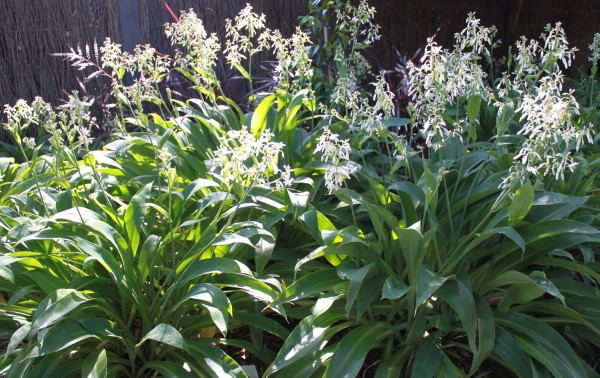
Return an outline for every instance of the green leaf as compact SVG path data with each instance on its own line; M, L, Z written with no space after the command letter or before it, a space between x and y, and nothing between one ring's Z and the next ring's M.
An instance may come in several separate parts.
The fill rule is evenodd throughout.
M313 238L320 243L326 243L327 238L326 235L326 231L333 231L337 230L335 226L326 216L319 212L314 210L311 210L306 212L300 216L300 220L307 226L308 230Z
M261 101L252 115L251 124L251 130L250 130L254 137L259 137L263 132L266 126L268 113L276 99L276 95L273 94L266 97Z
M178 308L181 304L190 299L200 301L203 306L209 312L210 316L214 323L224 336L226 335L229 316L232 312L231 303L223 291L214 285L207 283L201 283L192 287L186 294L184 298L177 304L173 306L173 310Z
M61 324L51 328L46 332L38 336L40 346L30 353L30 357L45 356L69 348L73 350L73 346L81 342L92 338L100 341L110 336L115 336L112 330L113 326L108 320L89 318L76 322L70 321L66 321Z
M308 297L322 292L329 291L335 286L343 282L339 277L335 269L328 269L326 270L310 273L295 281L287 288L282 292L274 304L281 304L298 300L299 299Z
M470 347L474 350L476 349L475 343L476 335L476 310L475 301L471 289L465 285L461 280L448 280L443 286L439 288L438 293L441 299L445 301L458 315L463 326L467 333Z
M152 340L181 349L186 349L185 342L182 336L173 326L164 323L156 326L144 336L136 346L137 347L141 346L144 342L148 340Z
M245 325L259 328L263 330L284 340L288 337L290 332L282 325L278 322L262 314L256 313L246 313L236 312L234 318L232 319L232 323L240 323Z
M401 240L400 247L407 262L409 283L412 287L415 285L418 279L419 269L422 269L422 265L425 254L423 250L424 240L423 236L418 228L418 223L408 228L398 229L397 231L399 240Z
M382 293L382 299L392 299L394 300L402 298L410 289L410 287L400 281L395 279L392 277L388 277L385 281L383 286Z
M141 234L140 230L143 220L145 208L151 193L152 183L149 183L141 188L132 198L126 209L123 220L133 255L136 254L139 246Z
M432 295L448 280L448 278L439 276L435 273L426 268L427 267L422 266L419 270L417 274L416 285L416 302L415 313L421 305L427 302Z
M310 316L301 320L299 324L293 330L280 349L275 358L267 370L266 377L280 370L296 361L317 351L324 347L326 342L325 335L330 325L325 324L323 325L315 324L315 316Z
M206 340L189 340L187 344L191 354L198 357L195 358L201 361L211 371L213 376L218 377L248 378L247 374L237 362L222 350L220 348L216 347Z
M500 108L497 114L496 119L496 131L498 136L503 135L506 130L510 124L511 121L514 116L514 110L511 104L503 104Z
M346 313L349 314L352 307L356 299L363 282L369 271L373 268L374 264L370 264L366 266L359 268L353 268L351 264L342 263L337 269L338 276L342 279L349 281L349 286L347 296L347 301L345 307Z
M82 377L89 378L106 378L108 375L108 369L107 371L108 362L106 352L103 348L100 351L96 353L89 356L84 362L82 369Z
M140 275L140 280L144 282L148 276L150 272L154 267L155 260L157 264L160 260L157 260L158 248L160 244L160 237L156 235L149 235L144 242L141 247L139 255L139 260L138 264Z
M494 352L500 359L504 361L506 366L521 377L530 377L531 375L532 360L528 357L517 343L514 337L506 330L500 327L496 327L496 341L494 345Z
M444 352L441 362L435 375L438 378L464 378L465 374L452 362L448 356Z
M509 328L516 332L515 339L520 348L543 365L556 377L583 377L587 376L583 363L563 337L553 328L547 324L527 315L513 313L505 318L497 319L498 324L506 328Z
M183 364L179 363L175 363L166 361L153 361L146 363L143 367L144 370L149 370L154 371L160 373L160 376L164 378L193 378L197 376L187 371L183 368Z
M496 335L495 332L496 329L494 315L488 303L482 297L476 297L476 315L477 319L478 341L477 349L474 353L473 360L470 370L470 374L474 374L494 349Z
M25 323L20 327L12 334L10 339L5 353L7 356L17 349L29 334L31 327L31 323Z
M534 202L535 196L535 192L533 186L528 182L523 185L517 190L513 199L509 207L508 214L508 224L511 226L518 224L521 220L525 218L532 206Z
M74 289L58 289L58 290L41 302L33 317L30 333L46 328L64 319L68 314L76 309L91 299Z
M436 343L435 336L428 336L423 343L420 344L416 352L413 362L411 373L411 377L416 378L432 378L435 374L442 359L443 354Z
M473 123L478 119L479 119L481 104L482 100L480 96L476 95L470 95L467 101L467 116L469 123Z
M183 189L182 194L185 202L189 200L195 193L204 188L211 187L218 187L219 184L212 180L207 179L203 178L198 178L190 183Z
M365 324L351 331L341 340L325 373L324 377L331 378L345 378L356 377L362 366L368 352L376 345L378 341L389 327L387 324L381 323L375 324Z

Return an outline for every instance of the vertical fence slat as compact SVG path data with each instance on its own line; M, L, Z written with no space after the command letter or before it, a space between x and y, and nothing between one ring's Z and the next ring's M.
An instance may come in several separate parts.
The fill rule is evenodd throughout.
M132 51L136 45L141 43L140 13L139 10L139 0L122 0L119 2L120 12L120 22L123 48L128 51Z

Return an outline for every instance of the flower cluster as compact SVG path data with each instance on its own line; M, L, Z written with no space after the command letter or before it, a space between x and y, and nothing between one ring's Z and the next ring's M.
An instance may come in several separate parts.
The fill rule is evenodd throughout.
M367 0L361 0L358 6L354 6L348 1L344 6L336 9L337 27L342 31L347 32L353 42L358 45L370 45L380 39L380 27L373 22L376 11L374 7L370 7Z
M516 163L511 169L510 175L505 179L502 185L506 189L522 183L531 175L536 176L554 175L557 180L563 180L565 172L573 170L576 165L570 151L580 149L581 145L587 142L592 142L592 128L579 126L573 119L579 112L579 105L573 96L572 92L563 92L563 77L561 72L557 72L541 78L535 92L525 95L518 110L522 115L520 120L525 122L523 128L517 133L527 138L515 158Z
M3 125L6 131L13 136L20 135L21 131L27 128L31 123L33 119L33 108L24 100L20 98L13 107L7 104L4 107L4 113L6 118L6 122Z
M27 148L31 149L36 148L37 142L33 137L22 137L22 132L33 125L46 132L51 147L57 150L63 147L65 143L73 147L76 141L78 146L88 148L93 141L92 130L97 126L96 119L92 116L90 111L93 101L80 98L77 90L70 95L65 103L58 108L58 112L54 110L50 104L46 102L39 96L30 104L24 100L18 100L14 106L5 105L4 113L6 118L4 127L17 143Z
M314 153L321 153L321 161L328 164L325 173L325 184L330 194L333 193L342 186L344 182L350 178L350 175L360 170L361 166L350 160L350 153L351 149L348 141L340 138L337 134L333 133L329 128L325 128L322 134L319 138Z
M101 62L102 68L110 71L113 78L113 94L116 96L123 94L135 102L139 109L141 109L141 102L148 97L156 97L159 95L157 86L169 72L170 68L170 59L166 56L158 53L155 49L148 45L137 46L132 54L123 51L122 46L113 42L108 37L100 49L101 55ZM132 84L126 85L122 82L126 74L130 74L133 79Z
M96 118L91 115L90 109L93 104L93 100L89 100L81 99L77 91L69 95L67 102L59 107L60 111L58 117L63 134L69 144L73 144L76 138L79 145L87 150L93 141L92 130L97 127Z
M229 187L236 183L244 187L249 187L255 185L279 188L291 186L292 180L290 167L284 166L282 170L279 166L279 160L282 155L285 144L273 141L274 136L270 131L266 130L257 138L244 127L239 130L230 130L220 137L220 145L214 152L215 158L206 162L211 172L219 177L223 183Z
M271 43L271 36L270 32L266 27L266 15L255 13L253 7L249 4L246 5L233 20L227 19L225 25L227 38L225 52L226 58L231 67L236 67L240 69L243 61L250 60L253 55L259 52L267 50Z
M600 60L600 33L596 33L594 36L592 43L589 46L590 54L589 61L592 63L593 67L597 67Z
M213 82L217 78L214 71L221 46L215 33L209 35L207 32L201 19L199 19L194 11L190 9L191 10L182 12L178 22L165 25L165 33L172 45L182 46L183 50L176 51L175 61L181 67L194 72L195 78L198 82L209 83Z
M348 123L351 130L358 130L370 135L380 130L383 126L385 120L392 117L395 109L394 101L394 95L391 91L382 71L377 77L376 80L372 85L374 89L373 94L371 99L361 94L358 88L356 78L352 75L341 77L332 95L332 99L335 104L340 105L345 109L345 118ZM341 118L335 110L329 110L330 113Z
M476 54L480 55L484 53L491 57L491 49L500 41L495 41L495 37L497 33L496 27L484 27L480 25L480 20L476 18L474 11L468 14L466 22L466 27L460 32L455 34L455 50L465 51L469 50Z
M274 80L289 91L293 93L310 86L313 74L312 61L308 54L308 50L311 44L310 37L304 32L298 28L294 34L289 38L283 38L279 31L273 31L271 37L273 47L277 60L274 72Z
M522 37L516 44L517 53L515 57L515 66L511 73L505 73L503 79L497 87L501 97L505 97L512 92L521 95L535 91L539 82L540 77L544 75L549 75L569 68L575 56L576 48L570 48L566 37L565 32L560 23L557 23L553 26L549 24L545 27L545 32L541 34L540 38L542 43Z
M480 64L482 51L489 54L494 45L495 28L481 27L473 14L469 14L466 28L455 36L455 45L453 50L447 50L438 45L433 39L429 38L419 66L409 61L408 67L410 73L409 94L413 99L412 110L415 121L422 127L427 136L427 143L436 148L450 136L462 137L464 130L464 120L456 119L449 125L444 116L448 106L455 103L461 99L476 95L486 99L489 95L489 87L486 80L487 76Z
M543 65L548 65L552 66L561 61L564 67L570 67L575 57L576 48L569 48L569 46L565 31L562 27L561 23L557 22L554 27L550 24L546 25L545 32L541 36L541 38L544 42L542 52L542 57L541 61Z

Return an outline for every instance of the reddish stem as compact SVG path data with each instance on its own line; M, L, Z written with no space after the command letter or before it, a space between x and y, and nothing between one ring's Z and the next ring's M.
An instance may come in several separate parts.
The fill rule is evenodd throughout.
M169 13L175 22L179 22L179 18L169 5L168 6L167 2L163 2L163 4L166 9Z

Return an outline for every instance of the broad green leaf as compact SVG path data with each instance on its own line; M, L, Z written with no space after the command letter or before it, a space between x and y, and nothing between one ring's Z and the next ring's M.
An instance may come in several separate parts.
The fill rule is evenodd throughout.
M145 281L148 276L150 272L154 267L154 264L159 262L161 260L157 260L158 254L158 248L160 244L160 237L156 235L149 235L141 246L139 256L139 260L138 264L140 275L140 280Z
M346 313L349 314L352 307L356 299L363 282L365 278L374 265L370 264L360 268L353 268L351 264L342 263L337 269L338 276L344 280L348 280L349 282L346 305L345 306Z
M282 325L278 322L262 314L256 313L248 313L236 312L234 318L230 321L233 323L240 323L245 325L259 328L263 330L284 340L288 337L290 332Z
M443 354L442 352L437 344L434 336L428 336L419 346L414 357L411 373L411 377L416 378L433 378L442 359Z
M142 187L132 198L125 211L123 220L125 224L125 229L131 246L132 254L136 254L139 246L141 234L140 229L143 219L145 208L150 196L152 187L152 182Z
M419 270L417 274L416 283L416 302L415 313L421 305L425 304L429 299L448 279L447 277L442 277L423 266Z
M196 376L184 369L182 363L177 363L165 361L152 361L147 363L143 367L143 369L152 371L160 373L160 376L164 378L193 378Z
M444 300L458 315L463 326L467 333L469 344L472 350L476 349L475 343L477 326L476 321L476 310L475 301L471 289L465 285L461 280L449 280L439 288L437 292L442 300Z
M325 377L332 378L349 378L357 376L362 366L368 352L376 345L378 341L385 333L389 325L382 323L375 324L365 324L349 332L340 342L326 371Z
M408 271L409 285L414 286L418 279L419 269L421 269L424 257L424 253L423 249L424 239L419 229L420 225L414 223L410 228L402 229L397 229L399 243L408 265Z
M528 356L517 343L514 337L506 330L500 327L496 327L496 341L494 345L494 352L499 358L505 362L506 366L521 377L532 377L531 368L532 364L531 360Z
M276 95L269 95L263 99L256 108L252 115L251 124L251 128L250 130L256 139L262 134L266 126L268 113L276 99Z
M514 110L512 105L504 103L499 109L496 118L496 132L499 137L505 132L514 116Z
M281 304L312 296L319 293L329 291L337 285L343 282L345 282L339 278L335 269L328 269L326 270L310 273L293 282L291 285L282 292L274 304Z
M535 192L533 186L528 182L523 185L516 191L515 195L510 204L508 212L508 223L511 227L517 224L526 217L533 204L535 196Z
M194 285L186 294L184 298L177 304L173 306L173 310L178 308L181 304L190 299L200 301L209 313L214 323L224 336L226 335L229 316L232 312L231 303L223 291L214 285L207 283L202 283Z
M193 280L205 275L223 273L236 273L251 274L250 269L245 265L239 261L227 258L213 258L209 259L199 260L186 267L178 268L177 272L180 276L175 286L179 288Z
M436 374L435 373L436 378L463 378L467 376L452 362L445 352L438 367Z
M264 282L249 275L233 273L224 273L215 276L210 279L211 282L215 284L238 288L257 299L267 303L272 303L279 294L279 292ZM273 306L277 307L274 303Z
M546 323L538 321L533 317L521 314L513 313L505 318L497 319L498 324L505 328L509 328L519 334L515 338L519 346L528 354L546 367L554 376L567 377L586 377L586 372L582 362L564 338L559 333Z
M274 360L267 370L267 377L289 365L301 358L320 350L326 345L325 334L330 325L319 325L315 324L315 317L311 316L303 319L294 329L281 347Z
M107 320L101 319L90 319L92 318L77 322L71 321L66 321L61 324L51 328L46 332L38 336L40 346L30 353L30 357L44 356L69 348L73 349L74 345L92 338L100 341L114 335L112 331L112 325Z
M195 193L202 189L210 187L218 187L219 184L212 180L207 179L203 178L198 178L190 183L183 189L182 193L184 202L188 201Z
M60 289L56 291L42 302L34 314L32 321L30 333L33 333L50 326L62 320L70 313L91 299L74 289Z
M300 220L307 226L308 230L313 238L320 243L327 243L327 238L323 235L327 235L323 232L329 231L333 231L337 230L334 224L323 214L315 210L311 210L306 212L300 216Z
M479 119L480 112L482 100L480 96L476 95L470 95L467 101L467 117L469 122L472 123Z
M31 323L26 323L21 326L12 334L7 347L6 352L7 356L17 349L21 344L28 336L31 329Z
M245 372L238 364L238 363L221 349L213 345L208 340L189 340L187 344L190 351L195 357L208 367L214 377L249 378Z
M470 369L470 373L473 374L478 370L481 365L488 357L493 350L494 349L496 336L495 331L496 329L494 315L488 303L482 297L476 297L476 311L478 336L477 340L478 344L476 350L473 354L473 361Z
M392 277L388 277L385 281L383 286L381 299L390 299L394 300L402 298L411 288L402 282L397 280Z
M185 341L180 333L173 326L166 324L160 324L156 326L144 336L136 346L137 347L141 346L144 342L148 340L152 340L158 342L175 347L181 349L186 349Z
M108 364L106 350L102 349L96 353L89 356L84 362L82 369L82 377L89 378L105 378L108 376L108 372L107 368Z

